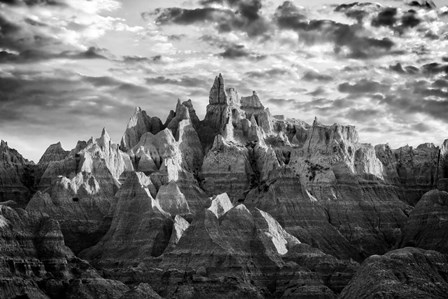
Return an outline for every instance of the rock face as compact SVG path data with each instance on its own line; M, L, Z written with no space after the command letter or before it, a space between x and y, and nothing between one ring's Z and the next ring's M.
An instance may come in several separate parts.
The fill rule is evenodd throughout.
M249 211L244 204L233 206L227 194L221 194L211 200L210 207L202 211L185 231L176 246L164 253L160 258L156 268L149 270L151 279L156 290L164 296L192 298L214 296L232 296L248 298L271 296L290 298L300 296L321 296L318 298L334 298L334 292L331 288L338 292L343 288L335 280L327 286L323 280L330 282L332 277L347 275L342 279L344 286L352 276L355 268L348 262L340 261L300 242L297 238L286 232L272 216L262 210L256 209ZM319 270L324 264L318 261L320 257L327 266L328 272ZM160 271L168 274L165 279L159 275Z
M139 107L137 107L133 115L130 119L128 123L127 128L122 138L120 146L124 150L133 148L139 141L141 137L144 133L149 132L156 134L163 129L163 125L160 119L156 117L152 118L148 116L146 112Z
M12 200L21 206L25 206L27 203L33 191L34 179L33 170L33 165L27 160L22 157L16 150L9 148L7 143L3 139L0 143L0 202Z
M104 298L119 298L129 289L123 283L102 278L87 262L76 258L69 248L65 246L63 237L57 221L51 219L47 216L43 216L36 214L28 213L21 209L15 210L0 204L0 237L2 241L0 245L0 298L95 298L100 292Z
M354 277L341 293L340 298L445 298L448 290L448 262L447 257L437 252L408 247L392 251L382 256L374 255L365 260Z
M403 238L400 244L400 247L409 246L418 247L426 249L436 250L443 253L448 254L448 191L432 190L425 194L420 200L410 214L403 231Z
M244 199L245 193L251 188L251 179L252 169L250 163L248 149L242 146L228 142L219 134L215 139L213 146L205 157L202 166L202 174L204 178L202 185L205 190L211 195L227 191L230 197L234 200Z
M44 213L59 221L67 244L76 254L80 251L97 243L102 236L107 232L110 224L110 208L114 206L114 196L127 172L132 171L133 167L129 156L119 150L117 145L112 143L107 132L103 130L102 135L96 140L90 139L84 148L80 145L81 151L73 151L63 160L49 162L40 182L39 189L27 205L27 211Z
M94 246L82 252L80 256L106 264L111 263L137 261L149 256L157 256L161 255L167 246L170 240L172 230L173 222L169 214L162 209L157 201L153 199L147 186L151 184L149 179L144 173L132 173L120 189L116 194L117 202L111 225L105 236Z
M377 157L379 158L385 167L385 180L391 184L397 186L398 192L400 199L414 206L422 195L433 188L436 184L439 176L443 175L443 170L439 171L440 159L440 149L432 144L423 144L415 148L407 146L394 150L390 149L389 145L377 145L375 148Z

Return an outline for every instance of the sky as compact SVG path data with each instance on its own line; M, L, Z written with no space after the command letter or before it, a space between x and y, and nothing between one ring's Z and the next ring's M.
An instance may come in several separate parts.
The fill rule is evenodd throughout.
M303 0L287 1L265 0L125 0L0 0L0 137L26 157L37 162L48 146L59 141L67 151L79 141L98 135L105 126L113 141L118 143L135 108L139 106L151 116L159 116L163 122L179 100L191 99L200 118L204 116L210 88L216 75L223 73L227 87L235 87L241 96L250 95L254 89L273 115L280 114L312 123L315 116L324 124L338 123L356 125L361 141L374 144L389 143L394 149L407 144L414 146L426 142L441 144L448 136L448 20L448 0L434 1L436 8L412 6L405 1L393 0L348 2L332 0Z

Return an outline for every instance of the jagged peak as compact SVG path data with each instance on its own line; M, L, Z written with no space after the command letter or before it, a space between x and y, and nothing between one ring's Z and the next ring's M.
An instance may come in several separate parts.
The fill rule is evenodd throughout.
M56 142L58 143L52 144L46 149L46 150L40 159L38 163L38 164L47 163L51 161L55 161L64 159L70 152L63 149L61 142Z
M215 78L211 91L210 89L209 102L211 104L228 104L228 100L227 95L225 89L225 84L224 79L221 73Z
M3 140L1 140L0 143L0 147L5 148L9 147L8 146L7 142Z
M96 140L99 145L103 147L110 145L111 139L106 129L107 128L103 128L101 134L100 138L99 138Z

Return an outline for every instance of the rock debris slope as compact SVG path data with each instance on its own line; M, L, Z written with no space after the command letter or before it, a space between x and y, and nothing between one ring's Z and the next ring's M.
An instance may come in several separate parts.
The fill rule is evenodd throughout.
M255 90L250 96L240 96L235 89L226 87L223 75L218 75L213 82L204 119L199 119L191 101L178 101L165 122L137 107L130 119L119 145L113 143L105 129L100 137L78 142L74 149L66 152L59 143L51 145L37 164L28 161L3 141L0 146L0 255L3 265L0 280L2 297L33 296L40 298L91 298L104 291L105 298L334 298L360 298L372 296L414 298L442 298L446 293L447 242L448 140L440 146L430 144L392 149L386 144L374 146L360 142L355 127L341 124L325 125L315 119L312 124L278 115L273 117ZM98 272L74 254L94 264Z

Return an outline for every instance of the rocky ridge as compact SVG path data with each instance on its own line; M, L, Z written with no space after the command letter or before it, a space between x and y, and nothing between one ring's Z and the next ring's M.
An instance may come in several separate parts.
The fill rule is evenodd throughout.
M431 294L422 284L399 278L400 284L383 291L367 278L373 270L391 271L393 264L403 273L416 270L406 267L406 261L426 267L420 257L430 255L428 263L444 269L446 265L443 254L448 252L445 235L446 193L448 189L448 139L440 147L430 144L392 149L387 145L360 144L355 127L337 124L325 125L316 120L311 124L271 114L256 92L242 98L234 88L227 88L221 74L214 79L204 120L198 118L190 100L178 103L165 122L137 108L130 120L119 145L112 142L104 128L99 138L79 142L73 150L65 151L59 143L50 146L36 166L1 142L0 181L1 209L8 211L18 223L29 223L28 218L50 221L59 243L48 255L62 258L56 263L65 263L72 273L78 267L89 269L75 255L87 260L104 273L106 280L95 274L80 285L66 282L73 274L56 279L68 297L88 298L110 283L107 279L121 280L106 298L138 296L180 298L236 297L259 298L327 298L361 296L369 289L380 294L395 294L400 286L418 294L441 295L447 278L441 274L440 287ZM52 288L41 287L45 278L27 273L16 286L7 287L6 299L36 289L44 297L57 298ZM13 252L10 258L42 259L28 249L23 253ZM28 236L40 235L41 221L28 224ZM416 273L422 281L434 279L434 272ZM431 254L419 249L399 248L410 246L439 251Z

